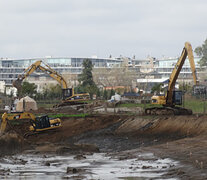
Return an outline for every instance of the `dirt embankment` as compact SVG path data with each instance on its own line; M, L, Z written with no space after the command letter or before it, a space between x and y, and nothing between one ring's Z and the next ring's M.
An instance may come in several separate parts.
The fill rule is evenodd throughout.
M139 136L161 137L163 138L176 137L181 138L179 137L184 137L195 136L203 134L207 134L207 116L162 116L160 117L156 116L152 117L146 116L139 116L141 117L137 117L129 119L122 124L116 131L116 133L121 134L135 134Z
M59 129L55 131L50 131L32 136L30 136L27 140L40 143L43 142L48 142L59 143L67 141L70 137L82 134L83 133L96 130L101 129L123 120L127 117L124 116L104 115L95 115L91 116L88 116L84 118L63 118L62 127Z
M78 147L83 150L92 149L97 150L96 146L102 151L108 152L121 151L139 148L145 151L153 152L161 157L169 157L177 160L186 165L181 168L179 172L180 173L179 177L188 179L192 174L197 180L200 174L205 174L207 171L207 116L153 116L136 116L102 115L96 115L84 118L64 118L63 123L63 127L56 131L50 131L32 136L29 137L25 140L30 144L35 145L36 150L41 152L46 152L52 149L56 152L67 152L72 149L76 151ZM81 144L88 144L93 146L84 146ZM66 146L70 144L77 144L74 146Z
M144 152L148 151L153 152L160 157L167 158L171 158L179 161L183 166L178 169L171 170L168 175L174 177L178 177L182 179L207 179L207 150L207 116L170 116L166 117L139 117L132 119L130 119L122 124L116 131L116 133L124 135L129 134L136 136L138 140L142 141L143 137L155 143L151 144L148 144L149 146L142 147L141 150Z

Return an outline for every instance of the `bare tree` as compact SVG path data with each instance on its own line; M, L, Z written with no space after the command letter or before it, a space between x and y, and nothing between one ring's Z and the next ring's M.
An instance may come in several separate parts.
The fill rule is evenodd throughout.
M95 81L98 86L100 86L100 85L104 87L109 86L129 86L127 87L132 86L132 82L135 78L136 74L131 70L128 69L128 67L115 67L111 68L105 68L95 69L93 72L94 81Z

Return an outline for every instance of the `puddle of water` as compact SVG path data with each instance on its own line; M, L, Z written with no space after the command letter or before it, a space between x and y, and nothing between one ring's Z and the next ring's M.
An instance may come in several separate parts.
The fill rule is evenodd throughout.
M143 154L138 156L138 158L131 159L121 160L107 156L103 153L94 153L96 154L84 156L86 157L86 159L78 160L74 159L74 156L56 156L48 155L50 156L34 155L30 154L6 157L0 161L0 169L9 170L7 169L11 170L7 172L2 176L6 179L51 179L70 178L78 176L83 179L117 179L127 177L133 177L154 178L158 178L167 173L169 168L178 164L179 163L170 159L158 159L153 156L153 154ZM67 167L82 169L77 173L73 173L71 172L67 174Z

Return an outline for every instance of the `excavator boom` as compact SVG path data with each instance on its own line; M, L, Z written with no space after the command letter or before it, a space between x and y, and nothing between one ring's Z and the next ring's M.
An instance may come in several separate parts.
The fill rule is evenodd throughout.
M192 110L187 109L179 107L174 106L177 105L181 105L182 103L182 94L184 94L180 91L175 91L175 84L177 80L179 75L187 56L189 60L193 77L194 84L197 85L198 85L194 60L192 47L190 43L188 42L186 42L180 57L177 62L170 76L168 86L167 92L165 96L152 96L152 104L163 105L163 107L159 107L147 108L145 111L146 114L156 114L154 115L161 114L178 114L176 115L183 114L192 114Z
M180 57L177 62L170 76L169 80L168 89L166 97L166 104L171 106L173 103L173 92L175 85L176 82L187 56L189 60L192 73L195 86L196 85L198 85L198 83L197 79L195 66L193 52L191 44L188 42L186 42Z
M37 61L34 63L26 69L24 70L23 74L18 76L17 80L13 81L13 86L16 87L19 93L20 94L21 94L22 86L22 81L34 72L35 70L39 70L47 74L52 78L56 80L61 85L62 91L62 95L63 103L59 105L61 106L77 104L82 104L81 101L84 100L88 99L89 95L88 93L80 94L74 94L74 89L72 88L68 88L68 86L65 79L64 79L62 75L61 75L50 67L50 66L46 64L42 61ZM42 66L43 62L45 66Z
M42 61L37 61L34 63L26 69L24 70L23 74L18 76L17 80L13 81L13 86L17 88L18 92L21 94L22 86L22 81L30 75L36 70L40 70L45 73L47 74L54 79L58 81L58 82L61 86L63 93L63 99L67 99L65 98L72 96L73 90L72 92L72 88L68 88L67 84L64 78L58 73L49 66L50 65L45 64L45 67L41 65L44 62Z

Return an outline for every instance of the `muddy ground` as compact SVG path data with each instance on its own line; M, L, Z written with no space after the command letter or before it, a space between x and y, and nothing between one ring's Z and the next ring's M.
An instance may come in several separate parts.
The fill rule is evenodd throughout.
M134 158L136 154L150 152L148 153L153 153L157 156L163 158L170 158L179 162L181 165L171 167L168 172L163 178L197 179L207 179L207 116L200 116L196 115L188 116L151 116L107 115L93 115L83 118L62 118L63 123L63 127L55 131L51 131L39 134L32 135L25 138L21 135L22 132L18 135L19 147L17 143L10 143L9 148L5 146L6 142L0 139L1 147L4 146L4 152L6 148L14 149L25 152L30 152L36 154L40 153L64 155L73 154L81 154L99 152L106 153L112 157L118 157L121 159L130 159ZM12 136L14 142L15 137Z

